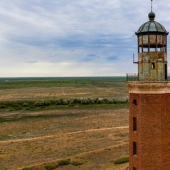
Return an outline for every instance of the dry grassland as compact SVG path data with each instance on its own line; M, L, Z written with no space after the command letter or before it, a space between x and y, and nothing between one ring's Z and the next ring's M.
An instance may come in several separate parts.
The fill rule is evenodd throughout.
M116 166L113 164L113 160L128 155L128 109L120 109L116 110L112 109L83 109L73 108L69 110L59 110L24 113L8 113L8 115L3 113L0 114L1 117L5 117L16 118L16 115L29 116L34 116L33 118L17 119L14 121L8 121L0 124L0 160L1 170L16 170L20 168L28 167L30 166L37 170L44 170L44 163L53 164L61 159L69 158L73 161L79 161L84 164L80 166L69 165L56 168L58 170L75 170L79 169L84 170L125 170L128 166L127 164ZM36 115L43 115L42 117Z
M42 110L37 112L21 111L5 112L1 109L0 114L0 170L18 170L26 167L30 167L30 170L45 170L45 166L48 165L52 166L61 160L70 158L72 163L74 161L84 163L78 166L70 165L54 168L58 170L126 170L129 164L114 165L114 160L128 155L128 109L126 104L117 109L112 105L104 106L96 105L92 107L87 105L82 107L68 107L68 109ZM42 100L68 99L79 98L102 98L123 100L128 98L128 93L124 82L115 82L110 80L109 82L95 83L90 80L88 82L84 80L76 80L66 83L62 80L61 84L58 79L49 87L48 86L52 81L46 82L44 79L42 86L38 81L26 82L22 81L18 83L17 81L5 81L1 84L0 95L0 102L5 101L23 101L31 100L35 101ZM8 120L3 122L1 118Z
M124 82L115 82L106 86L102 85L103 86L93 86L87 87L89 86L81 87L64 87L38 88L31 88L11 89L5 90L7 89L0 90L0 101L5 101L24 100L38 100L42 99L46 100L61 99L84 98L103 98L123 100L128 98L128 92Z

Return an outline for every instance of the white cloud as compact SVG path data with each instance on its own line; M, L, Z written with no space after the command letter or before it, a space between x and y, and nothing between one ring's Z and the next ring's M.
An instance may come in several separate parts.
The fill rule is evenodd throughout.
M140 1L128 0L80 0L69 1L63 0L52 0L48 1L44 0L27 0L23 1L19 0L8 0L0 2L0 19L1 23L0 40L0 49L1 53L0 58L0 77L9 76L100 76L125 75L126 72L137 72L136 66L132 64L132 55L133 53L137 54L137 41L136 36L133 36L140 26L140 25L148 20L148 14L150 11L150 2L147 0ZM169 4L167 0L163 3L155 0L154 3L153 8L156 15L156 20L164 25L167 30L170 30ZM113 60L108 60L110 56Z

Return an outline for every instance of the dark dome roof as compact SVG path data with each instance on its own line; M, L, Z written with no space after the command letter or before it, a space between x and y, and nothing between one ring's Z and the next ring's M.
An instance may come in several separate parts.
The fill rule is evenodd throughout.
M154 20L155 16L155 13L151 12L148 14L148 16L150 20Z
M136 35L151 33L159 33L168 35L169 34L164 27L165 26L163 26L159 23L155 21L154 22L155 14L156 13L150 12L148 15L148 16L150 20L150 21L147 22L141 25L139 29L136 33Z

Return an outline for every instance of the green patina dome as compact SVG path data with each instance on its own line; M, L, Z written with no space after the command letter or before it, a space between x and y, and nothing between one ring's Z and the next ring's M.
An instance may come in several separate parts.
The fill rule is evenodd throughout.
M149 21L141 25L137 32L136 31L136 35L146 34L151 33L155 33L164 34L168 35L170 33L168 32L167 32L163 25L162 25L159 23L155 21L154 22L155 17L155 13L154 12L150 12L148 15L149 19Z

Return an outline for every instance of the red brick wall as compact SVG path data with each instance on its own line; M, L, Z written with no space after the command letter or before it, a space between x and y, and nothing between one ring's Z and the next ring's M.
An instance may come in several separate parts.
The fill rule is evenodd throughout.
M137 170L170 170L170 156L170 94L130 94L130 104L129 127L129 147L130 161L129 170L133 170L133 166L137 168ZM135 133L133 130L133 117L137 117L137 130ZM137 142L137 155L133 155L133 142ZM138 104L134 106L133 101L135 98Z

